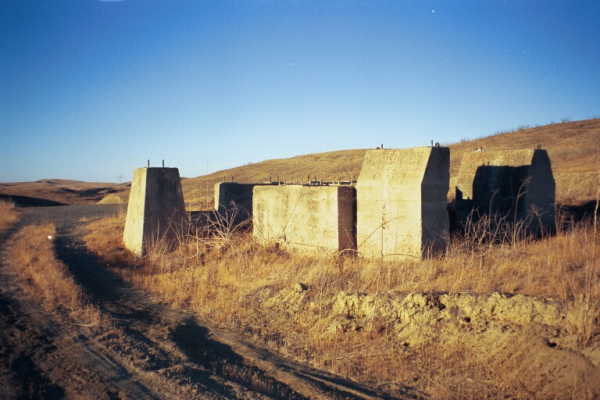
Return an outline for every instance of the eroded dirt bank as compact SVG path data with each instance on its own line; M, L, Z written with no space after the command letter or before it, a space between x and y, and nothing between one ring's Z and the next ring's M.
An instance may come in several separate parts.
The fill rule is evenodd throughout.
M520 372L539 398L571 398L578 389L582 391L576 396L600 397L600 341L592 339L582 343L579 333L585 328L579 325L586 323L584 305L577 302L565 303L519 295L457 293L453 294L435 293L386 293L375 295L342 292L317 308L311 300L309 290L299 285L276 292L256 294L264 299L261 305L265 313L278 314L312 331L322 331L324 340L334 340L360 332L365 335L379 336L383 333L394 338L393 342L401 344L407 352L430 347L438 349L469 349L465 354L480 362L488 362L499 367L497 375L510 374L510 365ZM323 308L328 312L324 315L319 312ZM507 359L499 362L499 356Z
M246 342L234 333L210 329L190 313L169 308L130 286L114 273L95 255L88 251L74 231L81 217L93 218L115 212L115 207L76 206L32 209L24 215L18 226L3 236L0 299L0 382L4 389L2 398L77 398L112 399L122 398L257 399L307 399L422 398L421 394L407 387L401 396L384 394L341 377L287 360ZM101 314L99 321L76 321L65 314L44 312L35 299L27 296L19 287L19 265L14 265L6 256L7 239L19 228L40 221L50 221L56 225L58 234L53 240L57 259L65 264L85 293Z

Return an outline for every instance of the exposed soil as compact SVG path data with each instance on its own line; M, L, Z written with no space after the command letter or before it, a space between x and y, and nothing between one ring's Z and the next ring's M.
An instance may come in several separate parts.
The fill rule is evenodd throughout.
M0 384L3 388L0 398L13 399L45 398L136 399L176 398L197 399L307 399L347 399L394 398L343 378L284 359L264 349L251 345L235 334L211 328L185 311L171 309L129 286L110 270L92 253L87 250L75 232L81 218L93 218L109 215L118 211L118 205L35 208L28 210L14 229L0 236L1 261L0 280ZM85 321L73 321L66 316L46 313L15 284L18 267L6 259L6 244L9 237L24 225L51 220L56 225L58 236L54 239L57 258L65 264L103 316L101 322L92 325ZM407 387L402 398L416 399L424 397Z

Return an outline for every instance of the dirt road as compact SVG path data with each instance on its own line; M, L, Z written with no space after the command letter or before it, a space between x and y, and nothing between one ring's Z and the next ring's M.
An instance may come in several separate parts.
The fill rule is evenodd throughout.
M1 263L0 276L0 399L42 398L139 399L312 399L415 399L423 396L409 389L398 398L382 394L346 379L293 362L249 343L235 333L214 329L185 311L170 309L131 287L108 269L95 255L87 250L75 232L81 218L93 218L115 213L119 206L76 206L33 208L26 212L16 227L0 236ZM66 265L84 291L101 311L102 321L93 325L58 315L48 315L33 301L27 299L14 282L17 268L6 259L7 239L24 225L50 220L56 225L58 236L54 239L57 258Z

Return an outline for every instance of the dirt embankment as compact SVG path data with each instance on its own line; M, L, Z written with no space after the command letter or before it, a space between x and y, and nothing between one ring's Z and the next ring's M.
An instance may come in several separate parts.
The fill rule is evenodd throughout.
M593 396L600 396L600 341L582 343L579 334L587 320L583 313L596 311L584 309L584 304L574 302L564 303L521 295L509 296L496 293L481 295L466 293L449 294L393 293L374 295L341 292L327 304L320 304L328 311L325 317L316 315L315 308L307 298L307 292L296 286L267 297L262 303L265 312L274 310L301 323L305 320L314 323L314 330L323 332L333 340L336 336L358 331L373 332L384 329L406 348L417 348L430 345L453 347L457 345L467 347L481 360L493 361L501 353L523 352L510 355L530 364L528 375L523 377L541 398L569 398L575 387L582 387L595 382L586 389L593 391Z
M325 364L338 371L352 371L354 364L362 364L376 370L382 368L368 359L384 360L399 369L387 376L403 376L406 381L417 379L421 390L439 398L494 398L501 394L540 398L595 398L600 395L600 340L590 340L582 344L580 331L597 310L585 310L585 305L577 302L565 303L520 295L510 296L497 293L478 295L467 293L446 294L422 293L383 293L375 295L342 292L326 300L316 300L308 285L297 284L279 291L266 287L250 296L249 307L256 307L250 332L281 351L308 358L312 357L301 350L307 340L291 341L302 333L308 337L317 337L322 342ZM449 387L453 382L459 387L459 380L466 380L462 394ZM433 366L455 370L440 378L440 371L430 371ZM421 372L421 377L401 371L407 367L402 362ZM260 319L260 314L269 316L270 323ZM292 338L287 332L297 333Z

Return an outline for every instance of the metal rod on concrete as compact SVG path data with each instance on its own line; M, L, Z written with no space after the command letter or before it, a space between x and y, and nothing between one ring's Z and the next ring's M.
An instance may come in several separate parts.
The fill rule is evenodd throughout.
M150 160L147 160L147 166L149 169L150 165Z
M162 168L164 168L165 167L164 160L162 160Z

